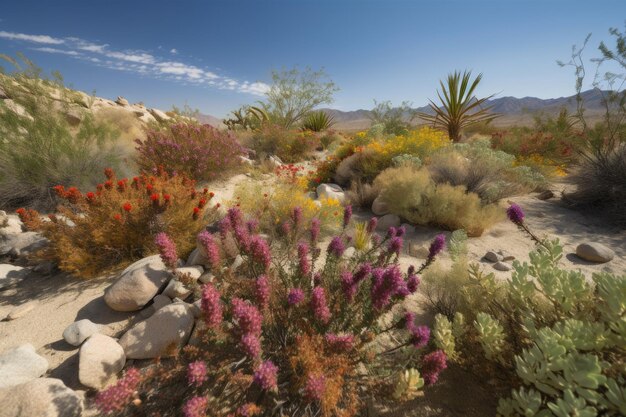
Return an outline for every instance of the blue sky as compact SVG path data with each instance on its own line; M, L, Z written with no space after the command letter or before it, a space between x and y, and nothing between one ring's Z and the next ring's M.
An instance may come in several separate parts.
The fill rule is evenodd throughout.
M434 96L439 80L450 71L467 68L484 74L479 94L497 93L501 96L552 98L574 94L573 70L556 66L556 59L568 59L572 44L580 44L588 33L593 33L587 53L588 57L596 56L600 40L607 40L609 27L625 28L626 1L622 0L532 0L420 1L386 0L310 0L134 1L107 0L5 1L0 7L0 52L13 55L20 50L45 70L60 70L69 86L110 98L122 95L132 102L143 101L146 105L166 109L186 103L206 113L221 117L236 107L260 99L273 69L310 66L315 69L323 67L341 89L331 107L346 110L372 107L373 100L390 100L395 104L407 100L421 106Z

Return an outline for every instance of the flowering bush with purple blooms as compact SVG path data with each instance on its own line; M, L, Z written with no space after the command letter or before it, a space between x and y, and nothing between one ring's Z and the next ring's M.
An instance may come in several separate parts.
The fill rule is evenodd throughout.
M200 180L206 180L214 178L218 174L239 164L239 157L245 153L237 138L229 132L224 132L207 125L178 123L169 126L163 130L148 130L144 140L137 139L137 163L142 170L149 173L155 172L161 167L171 174L177 174Z
M393 228L384 239L369 233L370 244L347 257L345 249L351 242L346 234L349 227L333 238L323 262L318 258L324 253L317 238L317 223L301 225L296 212L294 227L302 230L284 243L271 242L248 227L245 217L238 208L232 208L213 233L203 231L197 242L211 251L211 272L216 276L212 282L196 289L204 319L194 343L184 348L175 359L146 369L137 390L137 401L121 411L121 415L151 415L169 409L175 415L193 416L207 414L220 417L255 416L355 416L361 412L366 398L397 394L396 377L409 369L420 373L426 385L434 383L446 365L446 355L433 347L428 327L415 322L415 314L406 310L402 302L418 289L419 275L443 249L439 236L433 244L432 256L420 267L401 270L398 261L404 230ZM231 265L238 255L244 261L234 271ZM343 217L350 223L350 213L348 209Z

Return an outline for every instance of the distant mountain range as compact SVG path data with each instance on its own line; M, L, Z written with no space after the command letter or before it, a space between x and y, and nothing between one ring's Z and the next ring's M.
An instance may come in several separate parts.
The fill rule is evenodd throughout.
M563 107L573 113L576 109L576 95L550 99L542 99L534 97L527 97L519 98L510 96L491 99L487 101L487 105L493 106L493 111L502 115L492 123L498 126L506 126L515 124L524 125L533 123L533 116L537 114L556 115ZM356 130L366 128L370 125L370 110L361 109L352 111L346 111L327 108L322 109L334 117L336 123L334 128L342 130ZM581 93L586 110L586 115L592 118L600 117L603 110L603 96L608 92L597 89L592 89ZM221 125L221 120L210 115L200 115L200 121L216 126ZM428 105L413 109L421 112L432 113Z

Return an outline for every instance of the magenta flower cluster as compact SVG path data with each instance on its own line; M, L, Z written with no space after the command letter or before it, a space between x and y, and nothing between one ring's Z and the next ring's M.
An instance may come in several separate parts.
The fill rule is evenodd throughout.
M344 208L343 225L344 229L345 228L349 225L353 212L352 206L350 205L349 205Z
M353 349L355 345L355 337L351 334L341 334L327 333L325 336L325 341L331 348L341 352L347 352Z
M410 335L410 341L417 349L422 348L426 346L430 338L430 329L426 326L417 326L415 323L415 314L411 312L407 312L405 315L406 328Z
M171 268L175 268L178 261L178 257L175 243L173 241L165 232L161 232L156 235L155 239L155 243L158 249L161 258L164 264Z
M200 244L206 255L210 266L213 270L219 268L221 261L220 249L212 234L205 230L201 232L198 236L198 243Z
M200 360L189 363L187 369L187 376L189 385L198 387L202 385L207 379L207 369L206 364L203 360Z
M210 327L216 327L223 321L223 308L221 303L219 291L210 283L209 284L204 285L202 290L201 305L202 311L203 311L206 323Z
M512 204L511 204L507 210L507 215L510 221L511 221L517 225L519 225L523 224L525 215L521 207L514 203Z
M443 370L447 368L447 358L445 354L442 350L438 350L425 355L422 359L422 366L420 370L422 376L424 380L427 385L431 385L437 382L440 374Z
M206 410L208 406L208 398L200 396L190 398L183 407L183 411L184 417L206 417Z
M305 384L304 391L304 396L311 401L320 401L323 397L326 387L326 379L324 375L309 375Z
M321 227L321 223L319 219L314 217L311 221L310 230L309 229L310 235L310 240L314 245L317 241L319 237Z
M261 363L258 367L254 373L253 382L258 385L262 389L268 391L276 388L277 385L278 368L272 361L268 360Z
M263 317L257 308L248 302L238 298L233 298L231 302L232 306L232 313L238 327L238 331L241 337L241 345L248 355L254 358L259 356L261 349L260 338L262 330L262 323Z
M309 246L304 242L300 242L297 246L298 257L299 263L299 269L301 274L305 276L311 272L311 261L309 258Z
M258 263L263 266L266 271L270 268L272 258L270 249L267 241L258 235L254 235L250 240L250 254L252 258Z
M288 303L290 306L294 306L300 304L303 300L304 302L305 295L304 291L302 289L298 288L292 288L289 292L287 297Z
M95 399L95 404L103 414L121 410L131 401L141 379L140 371L135 368L129 368L122 379L120 379L117 383L98 393Z
M397 265L391 265L386 268L375 268L372 272L371 298L373 307L378 310L381 310L388 306L394 296L404 296L408 295L407 285L403 278L402 274Z
M300 228L301 224L302 224L303 212L301 207L298 206L293 209L292 215L292 219L296 230Z
M337 237L333 237L333 238L328 246L327 250L328 254L337 258L341 257L345 251L345 246L343 241L341 237L339 236L335 236Z
M366 229L368 233L373 233L376 229L378 222L378 218L376 217L372 217L368 222Z
M445 235L442 234L438 234L432 242L429 248L428 260L432 261L436 256L444 250L446 246L446 242Z
M258 304L261 309L266 309L269 305L271 289L268 277L263 275L256 279L255 286L255 296Z
M326 295L325 291L323 287L315 287L312 291L310 304L313 315L317 321L324 324L328 323L331 317L331 313L327 303Z

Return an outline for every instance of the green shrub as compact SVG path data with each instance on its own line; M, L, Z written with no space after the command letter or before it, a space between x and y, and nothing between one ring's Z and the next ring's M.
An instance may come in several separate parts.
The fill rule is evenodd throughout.
M432 156L428 168L434 181L441 184L446 183L456 186L462 185L466 187L467 191L478 194L484 203L492 203L504 198L517 194L529 192L546 185L546 181L543 175L525 166L516 166L514 156L501 151L491 149L487 140L478 140L470 143L455 144L450 148L445 148Z
M316 132L320 132L325 131L329 129L335 124L334 117L323 111L315 111L307 114L304 118L302 122L302 129Z
M289 130L278 125L266 124L254 131L249 139L248 145L256 152L258 156L276 155L287 163L300 161L309 156L320 144L319 140L313 132L305 131Z
M71 184L82 187L95 185L97 178L106 166L115 166L118 160L118 153L113 144L115 132L109 125L98 121L82 107L74 105L78 94L64 88L60 75L51 80L41 78L40 71L26 59L26 69L17 71L9 75L0 74L0 87L10 99L0 101L0 191L0 208L13 209L22 206L43 209L53 208L57 201L52 187L59 184L67 186ZM73 126L76 119L80 119L78 126ZM19 67L16 62L8 58Z
M447 184L436 184L430 176L427 169L422 168L418 170L412 167L403 166L398 168L391 168L384 171L374 180L374 186L380 190L380 196L387 204L391 212L404 218L413 224L417 224L438 226L449 230L464 229L471 236L480 236L485 229L503 218L503 212L498 206L493 204L483 205L477 194L467 192L464 186L454 186Z

